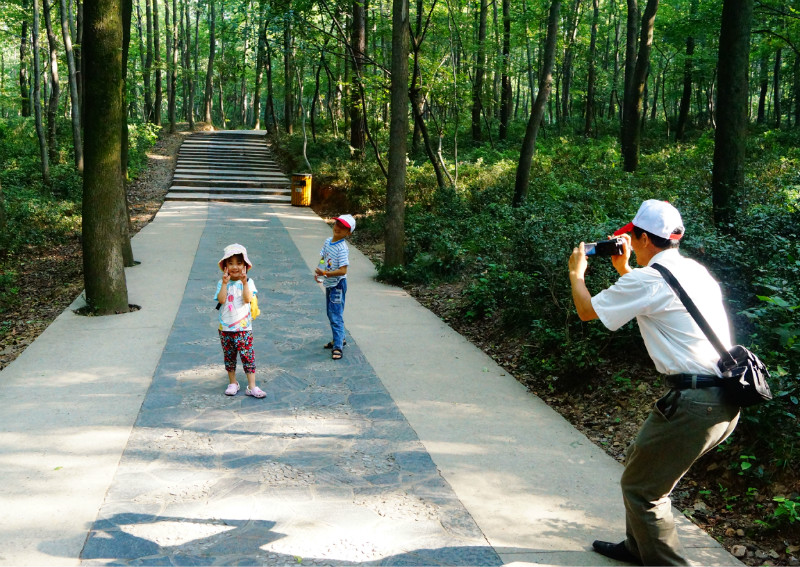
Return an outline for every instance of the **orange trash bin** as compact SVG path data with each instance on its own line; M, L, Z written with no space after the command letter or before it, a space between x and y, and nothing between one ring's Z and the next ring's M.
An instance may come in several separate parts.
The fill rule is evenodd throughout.
M294 173L291 177L291 204L294 206L310 206L311 202L311 196L312 174L308 173Z

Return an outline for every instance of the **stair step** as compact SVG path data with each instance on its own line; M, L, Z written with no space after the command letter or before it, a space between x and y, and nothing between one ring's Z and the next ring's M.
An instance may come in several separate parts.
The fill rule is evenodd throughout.
M292 198L288 195L251 195L229 194L201 193L186 194L186 193L171 193L166 194L165 201L172 201L205 202L212 201L233 202L246 203L290 203Z

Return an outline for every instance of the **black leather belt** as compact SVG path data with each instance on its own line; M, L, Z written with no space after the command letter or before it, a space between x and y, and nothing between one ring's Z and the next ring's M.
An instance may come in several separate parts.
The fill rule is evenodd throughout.
M723 379L714 375L684 374L679 374L675 375L670 375L665 378L668 386L674 389L694 389L723 386Z

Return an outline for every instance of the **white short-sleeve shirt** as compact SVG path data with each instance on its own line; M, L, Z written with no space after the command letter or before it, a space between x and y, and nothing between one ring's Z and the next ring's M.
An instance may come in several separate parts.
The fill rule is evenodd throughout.
M717 365L719 354L688 312L679 298L660 273L649 265L623 275L616 283L592 297L592 305L602 323L613 332L635 317L648 352L659 372L669 375L682 373L691 374L721 375ZM659 263L671 271L697 306L726 349L731 348L731 332L719 285L701 264L680 255L677 249L669 249L656 254L649 263Z
M230 281L227 286L226 291L226 300L219 309L219 330L227 332L252 331L252 319L250 309L250 303L245 303L243 299L243 284L239 281ZM248 277L248 285L253 295L257 295L258 291L253 280ZM214 297L216 300L222 287L222 280L219 279Z

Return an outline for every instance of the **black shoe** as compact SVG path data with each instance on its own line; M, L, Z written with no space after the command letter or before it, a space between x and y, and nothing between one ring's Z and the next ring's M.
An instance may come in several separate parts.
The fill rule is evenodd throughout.
M592 543L594 550L604 556L620 561L641 565L641 560L632 554L626 547L624 541L616 544L597 540Z

